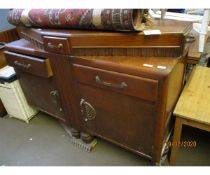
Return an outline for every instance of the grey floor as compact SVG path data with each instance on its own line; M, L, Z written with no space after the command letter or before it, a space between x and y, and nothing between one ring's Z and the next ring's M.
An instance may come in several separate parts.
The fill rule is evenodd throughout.
M5 116L4 118L0 118L0 165L3 166L152 166L151 162L115 145L103 140L98 139L98 143L94 150L89 153L76 147L71 143L68 135L57 121L45 114L39 113L36 117L31 120L29 124L23 122L16 119ZM177 165L193 165L195 166L210 165L210 134L204 131L188 127L183 127L183 140L197 140L197 148L183 148L179 150L177 161Z

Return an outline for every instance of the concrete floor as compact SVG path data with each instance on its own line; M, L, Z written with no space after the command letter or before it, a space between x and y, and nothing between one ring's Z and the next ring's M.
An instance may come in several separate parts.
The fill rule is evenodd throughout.
M3 166L152 166L151 162L122 148L103 140L98 139L98 143L94 150L89 153L77 148L71 143L68 135L57 121L51 117L40 112L36 117L31 120L29 124L27 124L19 120L5 116L4 118L0 118L0 165ZM210 134L204 131L188 127L183 127L183 140L197 140L197 148L183 148L178 152L177 165L193 165L195 166L210 165Z

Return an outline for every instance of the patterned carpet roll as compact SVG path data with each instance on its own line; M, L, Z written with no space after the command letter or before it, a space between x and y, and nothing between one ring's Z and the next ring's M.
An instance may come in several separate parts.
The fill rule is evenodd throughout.
M144 23L142 23L143 19L144 19L143 14L143 10L137 9L14 9L9 11L8 17L8 21L12 24L16 26L36 27L43 28L48 28L81 29L101 30L122 31L142 31L144 28Z

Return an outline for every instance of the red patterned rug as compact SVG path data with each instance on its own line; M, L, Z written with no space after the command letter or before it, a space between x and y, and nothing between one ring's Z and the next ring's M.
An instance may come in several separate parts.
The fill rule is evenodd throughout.
M9 11L8 17L8 21L12 24L16 26L36 27L45 28L58 28L79 29L103 30L120 31L142 31L144 27L144 23L142 23L143 17L143 10L137 9L14 9Z

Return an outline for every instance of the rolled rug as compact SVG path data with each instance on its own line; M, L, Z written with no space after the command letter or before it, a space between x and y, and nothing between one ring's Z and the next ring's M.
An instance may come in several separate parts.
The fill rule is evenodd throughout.
M142 31L145 26L143 22L144 18L144 10L140 9L12 9L9 13L7 18L10 23L16 26L36 27L43 28L53 28L76 29L80 29L99 30L122 31Z

